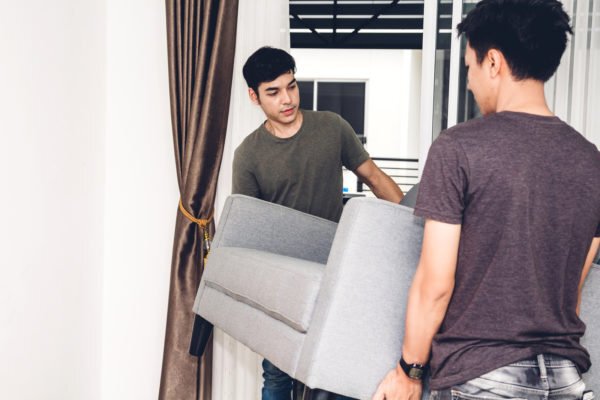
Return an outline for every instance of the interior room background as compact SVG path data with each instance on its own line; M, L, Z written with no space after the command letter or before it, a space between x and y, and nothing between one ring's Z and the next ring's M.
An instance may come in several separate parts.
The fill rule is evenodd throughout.
M68 0L16 2L0 0L0 214L0 397L15 399L151 399L157 396L161 370L174 223L178 197L170 122L164 1L117 0ZM553 110L600 146L600 86L600 3L592 0L564 0L565 6L574 19L575 34L556 77L546 85ZM392 94L404 90L415 95L421 91L422 62L432 61L423 54L391 53L392 69L381 60L382 74L412 75L397 82L397 89L379 96L376 80L358 60L340 70L318 53L303 49L291 49L298 62L298 78L310 81L366 81L366 110L375 113L373 100L383 98L388 109L421 109L421 105ZM219 332L215 333L214 398L243 399L260 389L258 357ZM262 43L289 48L289 17L285 0L274 7L272 0L240 0L239 14L254 22L237 30L247 34L235 57L241 59ZM423 148L417 134L408 134L423 128L421 119L390 117L397 134L391 138L398 153L386 153L386 139L376 134L389 131L379 124L384 117L366 114L367 149L375 156L422 158ZM248 107L237 59L231 107L245 111L230 121L218 195L217 211L227 195L233 147L262 120L259 111ZM439 50L434 57L438 95L444 98L449 51ZM432 122L432 130L448 122L441 117ZM323 59L323 70L315 69L315 57ZM462 114L468 116L468 100L464 98ZM384 57L383 53L371 53L371 57Z

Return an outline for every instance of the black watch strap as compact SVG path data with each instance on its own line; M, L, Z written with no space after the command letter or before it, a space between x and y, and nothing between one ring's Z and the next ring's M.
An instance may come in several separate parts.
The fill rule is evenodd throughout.
M425 373L427 369L427 365L412 363L414 364L408 364L402 357L399 362L400 366L407 376L412 379L421 381L424 377Z

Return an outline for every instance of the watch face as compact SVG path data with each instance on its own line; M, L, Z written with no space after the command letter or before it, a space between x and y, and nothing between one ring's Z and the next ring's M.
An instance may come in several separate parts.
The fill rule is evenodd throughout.
M408 375L410 379L422 379L423 374L423 370L418 368L410 368Z

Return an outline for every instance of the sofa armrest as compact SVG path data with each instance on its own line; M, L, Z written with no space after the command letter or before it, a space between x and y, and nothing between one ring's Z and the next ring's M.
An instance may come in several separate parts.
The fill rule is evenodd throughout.
M600 370L599 366L600 354L600 344L598 340L600 329L600 265L593 263L584 284L582 295L582 300L580 318L586 325L586 330L584 335L581 339L581 343L590 354L592 362L592 367L582 376L588 388L598 388L600 384Z
M260 250L326 264L337 226L334 222L279 205L244 195L232 195L227 198L216 232L212 248L221 247L239 247Z
M320 387L353 397L370 398L382 378L398 361L401 350L407 294L420 256L423 231L423 220L414 216L411 208L376 199L350 199L343 212L325 271L310 327L305 342L296 377L311 387ZM340 369L344 374L338 377Z

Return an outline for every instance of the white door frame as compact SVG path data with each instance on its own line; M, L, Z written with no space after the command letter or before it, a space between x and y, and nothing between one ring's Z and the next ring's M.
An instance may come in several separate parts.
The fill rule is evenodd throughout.
M419 141L419 176L421 176L428 152L432 142L434 89L436 52L436 43L438 32L437 22L438 16L438 0L425 0L424 5L422 60L421 101L421 111ZM450 68L448 120L448 127L455 125L457 121L458 105L460 60L460 40L456 33L455 28L462 18L463 0L454 0L452 12L452 30Z

